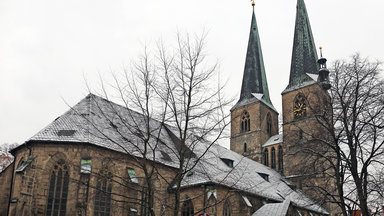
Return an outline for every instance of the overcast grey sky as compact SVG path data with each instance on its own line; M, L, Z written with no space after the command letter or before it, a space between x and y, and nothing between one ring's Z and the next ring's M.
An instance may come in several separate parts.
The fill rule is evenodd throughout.
M68 109L62 98L72 106L87 94L83 74L91 81L96 79L98 73L104 74L112 70L117 70L126 65L142 51L143 43L152 43L161 37L164 41L173 40L177 29L194 33L205 29L209 30L208 41L208 54L218 60L223 79L229 79L227 95L239 94L251 19L251 2L247 0L194 0L190 1L170 0L154 1L106 0L0 0L0 143L9 142L24 142ZM358 51L364 56L384 60L384 23L384 0L305 0L317 46L323 46L325 55L329 61L341 58L345 58ZM256 12L268 81L273 103L277 110L281 110L281 93L288 83L296 6L296 0L256 0Z

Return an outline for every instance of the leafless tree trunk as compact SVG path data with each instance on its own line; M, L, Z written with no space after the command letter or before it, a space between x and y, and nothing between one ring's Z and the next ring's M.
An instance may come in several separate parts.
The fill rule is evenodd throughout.
M145 185L149 198L147 204L151 215L155 216L154 205L155 200L162 202L168 209L172 209L172 215L178 216L183 201L180 196L182 182L186 174L196 166L209 148L219 140L229 123L229 115L224 112L232 101L224 99L222 94L223 86L215 80L218 76L216 63L210 66L205 53L206 41L206 35L192 37L188 34L183 35L178 32L176 46L174 50L162 42L157 43L157 49L153 52L149 52L146 47L143 55L133 65L132 70L125 70L123 74L113 74L113 83L107 84L101 78L101 95L109 101L112 97L109 89L112 89L118 99L129 111L126 117L111 102L107 112L103 107L98 107L118 135L119 139L110 136L110 134L103 133L102 125L94 124L91 118L87 120L100 137L118 146L128 154L132 153L132 145L139 154L135 157L139 169L143 170ZM173 179L167 179L157 169L156 161L161 157L157 153L168 146L160 143L161 133L169 133L176 146L176 150L168 149L177 158L175 171ZM156 195L157 191L153 183L157 177L167 182L167 187L174 197L173 203L165 202L163 198ZM197 155L194 151L204 142L205 150ZM124 140L130 147L124 145L118 140ZM128 136L133 134L135 137L134 141Z
M331 98L332 114L318 110L315 115L318 127L323 133L319 134L300 127L298 129L304 132L305 142L311 141L318 144L312 148L309 144L308 148L297 146L298 151L307 155L308 160L302 167L308 167L308 162L321 164L322 170L317 170L336 183L335 191L325 187L316 185L316 190L325 195L326 202L336 203L341 209L344 216L349 215L352 210L360 209L364 216L370 216L369 203L372 198L373 179L378 178L375 171L383 169L384 137L384 82L380 74L382 70L380 62L373 62L363 58L358 54L354 54L349 61L341 60L335 62L331 70L331 83L332 87L329 92ZM310 109L317 109L314 104Z

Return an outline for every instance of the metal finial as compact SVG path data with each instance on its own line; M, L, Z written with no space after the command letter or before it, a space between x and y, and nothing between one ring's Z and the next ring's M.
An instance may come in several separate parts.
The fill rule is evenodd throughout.
M320 49L320 53L321 57L323 57L322 52L322 48L324 47L320 46L319 49Z
M254 0L252 0L252 5L254 8L255 4Z

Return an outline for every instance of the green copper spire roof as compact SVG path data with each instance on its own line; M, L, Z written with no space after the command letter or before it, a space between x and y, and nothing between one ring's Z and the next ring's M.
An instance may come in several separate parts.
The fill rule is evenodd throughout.
M304 0L297 0L297 9L295 29L292 55L290 75L289 84L286 90L294 88L300 86L309 81L314 81L306 73L317 75L319 70L317 62L318 58L316 49L308 16Z
M270 99L269 93L265 71L262 52L256 19L255 14L253 9L252 19L248 45L245 65L242 85L240 98L238 103L245 101L245 100L254 98L255 96L254 94L262 95L261 99L268 105L273 106Z

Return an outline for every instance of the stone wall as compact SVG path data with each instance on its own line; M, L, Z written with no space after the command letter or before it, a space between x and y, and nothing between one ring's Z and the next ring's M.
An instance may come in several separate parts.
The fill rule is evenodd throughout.
M264 104L260 102L256 102L242 107L237 108L231 112L231 133L230 148L231 150L244 155L262 164L262 153L261 155L262 148L261 146L272 136L278 134L278 114L272 110ZM241 132L241 121L244 110L249 113L250 121L250 130L247 132ZM271 135L267 133L267 118L268 112L271 115L272 125ZM248 145L247 146L247 150L248 151L244 152L244 144Z
M12 176L12 172L14 164L15 163L12 163L4 170L0 173L0 216L6 216L7 214L9 202L9 198L11 186Z

